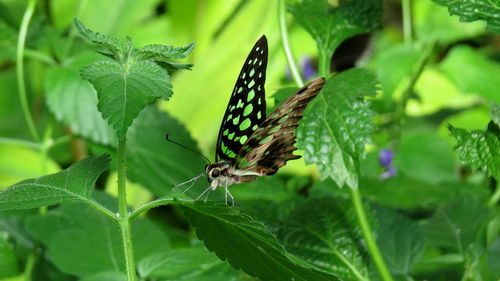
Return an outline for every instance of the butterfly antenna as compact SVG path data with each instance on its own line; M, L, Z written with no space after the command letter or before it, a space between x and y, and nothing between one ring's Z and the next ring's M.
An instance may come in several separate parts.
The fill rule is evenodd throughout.
M166 134L166 139L167 141L177 145L196 154L200 156L209 164L211 164L210 160L205 156L201 153L193 149L182 144L172 140L169 138L169 134Z

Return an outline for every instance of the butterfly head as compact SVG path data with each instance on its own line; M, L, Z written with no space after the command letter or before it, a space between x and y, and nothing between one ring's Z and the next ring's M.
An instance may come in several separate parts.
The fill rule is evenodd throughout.
M229 179L230 175L230 171L231 163L226 161L221 161L215 163L206 165L205 168L205 173L208 180L211 184L213 189L214 189L225 184L228 179Z

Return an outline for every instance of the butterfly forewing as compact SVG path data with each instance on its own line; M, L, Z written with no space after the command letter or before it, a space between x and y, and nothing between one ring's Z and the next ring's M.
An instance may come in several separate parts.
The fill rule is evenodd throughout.
M265 82L268 52L267 41L266 37L262 36L256 43L252 49L245 62L239 75L223 118L218 137L216 149L216 161L225 160L233 160L254 131L258 129L260 125L265 119L265 111L266 107L264 86Z
M320 92L325 82L325 78L317 78L308 84L291 96L273 112L269 116L250 137L237 153L236 164L237 169L254 174L263 175L272 175L289 160L300 158L300 156L294 155L292 151L296 150L294 132L303 116L303 112L308 103Z

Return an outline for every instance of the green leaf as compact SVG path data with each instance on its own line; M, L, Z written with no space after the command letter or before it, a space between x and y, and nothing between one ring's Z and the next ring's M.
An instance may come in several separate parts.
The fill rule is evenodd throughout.
M82 69L81 74L83 78L91 82L94 86L97 92L98 100L98 110L102 112L103 116L114 129L119 139L125 137L128 128L134 119L145 106L157 98L169 99L172 94L170 81L168 73L152 61L141 61L132 63L129 67L125 67L116 62L106 62L102 61L93 64Z
M423 233L417 224L404 216L399 214L395 211L387 208L374 208L377 224L376 231L377 243L382 252L385 261L389 269L393 275L399 277L401 281L409 278L412 268L422 255L424 238Z
M469 198L465 198L444 204L436 210L434 214L426 223L423 228L426 236L426 243L431 247L435 246L457 251L463 255L468 246L475 242L478 234L486 225L490 214L489 209L477 200Z
M191 43L182 47L176 47L164 45L147 45L137 50L134 54L136 59L141 60L147 60L151 59L157 61L167 61L173 59L179 59L186 58L187 55L192 52L195 43Z
M57 267L63 272L81 276L90 276L98 272L114 271L125 272L124 257L121 238L117 224L94 210L78 203L69 203L52 210L43 215L34 216L27 220L28 230L46 246L48 254ZM167 251L170 247L169 241L165 234L152 222L142 219L136 219L132 227L132 236L134 244L134 254L137 259L156 253Z
M70 127L73 133L77 134L90 139L95 142L106 145L112 145L116 143L116 139L112 129L103 118L101 113L97 109L97 96L95 91L91 84L81 79L77 68L73 66L56 66L48 70L44 79L46 99L48 107L58 120L63 122Z
M295 0L289 2L288 9L294 16L295 20L309 32L316 42L321 53L327 54L331 56L340 43L346 39L355 35L372 31L377 29L381 26L382 8L382 1L378 0L364 0L338 1L334 2L325 0Z
M141 260L138 264L138 270L141 277L146 278L167 278L170 280L185 280L183 279L194 275L199 276L210 269L223 263L212 253L203 248L181 248L179 249L173 249L167 252L150 255Z
M327 81L322 91L310 104L306 109L304 116L297 131L297 139L298 147L305 150L304 156L306 163L313 163L317 165L323 179L330 177L341 187L345 185L355 189L358 185L359 161L365 155L364 146L372 141L370 135L376 128L372 121L374 114L369 108L370 102L365 100L364 96L374 96L376 89L376 77L368 71L363 69L351 69L334 76Z
M205 163L201 157L174 144L170 143L165 140L165 134L168 133L171 139L191 148L196 149L196 145L183 125L176 120L165 113L160 111L153 106L149 106L141 113L130 130L128 137L127 147L128 167L129 165L128 177L131 181L139 183L146 188L158 196L164 195L171 190L173 184L183 182L198 175L203 172ZM204 186L208 185L204 179L200 179Z
M226 260L235 268L240 268L248 274L264 280L278 281L283 280L318 280L339 280L335 277L307 267L302 263L298 264L298 259L287 253L274 235L267 231L263 225L255 221L250 217L242 213L236 208L230 208L225 205L179 202L184 213L196 230L199 238L204 241L208 249L215 252L221 259Z
M460 160L465 164L475 169L481 170L496 178L500 177L500 127L491 121L486 131L476 130L469 131L462 129L456 128L451 125L448 127L453 137L456 137L457 142L455 149L458 153Z
M8 236L6 232L0 232L0 278L12 277L18 273L18 261L12 245L8 241Z
M459 41L463 41L477 37L485 33L485 22L469 22L471 23L460 22L458 16L450 16L446 8L431 1L415 1L411 3L412 5L412 17L416 39L422 42L433 42L437 41L441 44L449 44Z
M280 229L278 237L288 251L305 261L318 270L337 276L343 280L364 280L367 276L366 253L360 244L361 239L357 229L354 214L352 208L337 198L330 198L326 199L316 199L310 200L294 209L284 223Z
M500 126L500 105L493 103L490 110L490 115L492 120L496 125Z
M468 46L459 45L455 47L449 52L444 61L440 64L439 69L445 73L458 87L463 92L469 94L474 94L479 95L488 100L500 103L500 95L498 95L498 90L500 87L500 64L494 61L489 59L484 55L476 50Z
M96 44L102 47L106 48L111 51L116 59L120 60L123 51L122 47L122 43L117 39L106 35L95 32L91 30L86 27L76 18L74 18L74 25L79 34L86 40Z
M109 158L106 154L96 157L89 157L77 162L65 170L58 173L33 179L24 180L8 188L0 193L0 210L21 209L33 208L57 204L70 201L81 201L91 205L97 204L90 197L93 186L99 175L107 169Z
M127 281L127 278L125 274L121 272L115 272L111 271L113 272L103 272L91 275L84 278L80 279L80 281Z
M456 171L455 155L449 143L442 137L433 132L418 132L416 133L409 133L403 136L400 142L400 146L395 157L394 162L396 168L407 176L424 181L430 182L435 184L458 180L458 175ZM433 154L433 158L428 156Z
M500 1L496 0L463 0L459 1L451 0L432 0L441 5L447 6L450 13L451 14L460 16L461 21L469 22L479 20L483 20L487 22L487 29L495 32L500 34L500 19L498 16L500 13Z

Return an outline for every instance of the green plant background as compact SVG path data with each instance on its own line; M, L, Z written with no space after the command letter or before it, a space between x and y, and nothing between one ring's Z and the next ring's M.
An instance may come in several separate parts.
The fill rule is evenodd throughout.
M289 162L277 175L230 188L238 207L223 206L223 192L213 192L207 204L190 202L208 185L202 179L185 196L170 185L190 179L203 171L203 159L164 140L165 134L187 146L196 148L213 160L218 129L233 86L243 62L255 41L264 33L269 41L269 55L266 86L269 109L277 105L291 92L280 89L300 86L287 72L290 67L282 47L278 1L259 0L235 1L85 0L0 0L0 192L0 222L0 281L35 280L126 280L126 266L120 231L113 220L118 210L117 149L122 130L117 137L100 105L101 97L89 81L96 72L83 73L81 69L107 57L94 51L103 49L84 41L72 23L76 17L91 30L123 41L128 35L137 49L150 44L185 46L196 43L192 53L166 59L162 85L172 85L172 92L128 117L132 125L126 127L127 203L133 209L131 231L138 276L143 280L367 280L500 280L500 188L498 183L500 167L500 44L498 40L500 1L475 0L329 1L317 0L287 1L286 23L291 50L302 73L301 60L308 56L321 77L329 69L329 58L343 40L359 33L370 32L369 48L358 62L358 68L337 73L326 83L330 99L312 102L297 133L301 159ZM31 4L33 10L24 48L24 85L38 140L30 133L19 98L17 43L23 16ZM378 265L361 224L351 187L357 187L384 264ZM312 141L304 136L317 119L331 125L334 137L353 127L348 140L325 139L329 135L321 131ZM385 170L377 158L384 148L393 151L396 174L386 180L379 177ZM37 184L60 186L69 181L62 192L32 188ZM55 176L22 181L60 172ZM350 115L350 121L335 117ZM380 267L389 271L379 276Z

